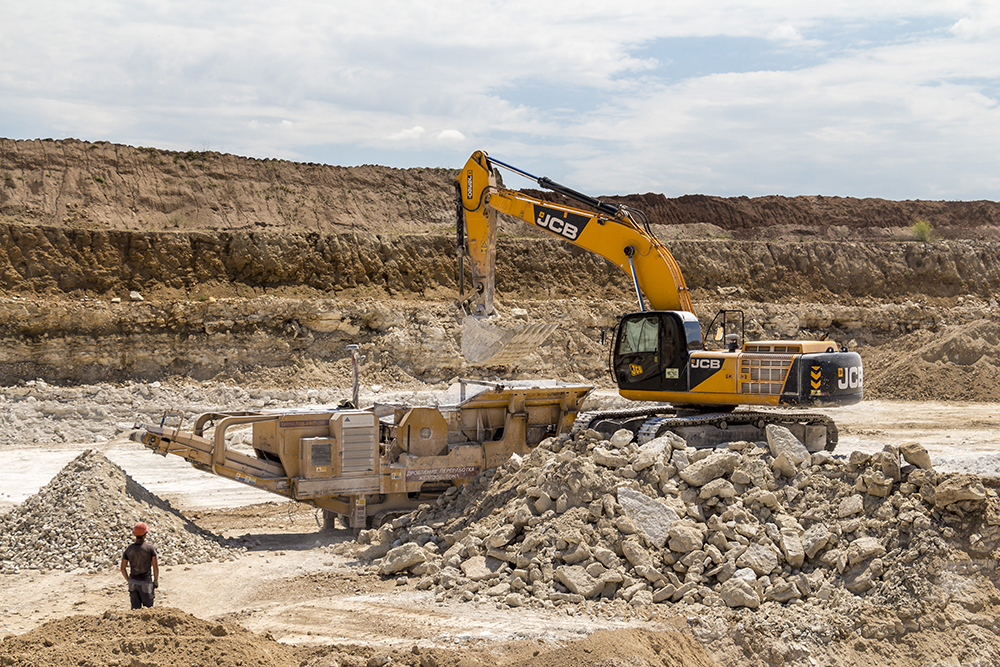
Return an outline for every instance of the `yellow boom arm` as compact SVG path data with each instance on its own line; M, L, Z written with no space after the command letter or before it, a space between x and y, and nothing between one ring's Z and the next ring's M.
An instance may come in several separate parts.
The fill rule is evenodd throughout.
M645 309L643 295L654 310L676 310L693 312L693 305L679 266L665 245L633 220L627 209L600 202L543 179L539 179L508 166L503 166L534 180L542 186L572 194L605 212L597 213L544 201L503 187L494 163L484 151L477 151L469 159L457 179L467 238L465 245L471 261L474 292L460 296L476 315L492 314L497 229L496 211L506 213L541 228L557 237L605 257L633 279L641 309Z

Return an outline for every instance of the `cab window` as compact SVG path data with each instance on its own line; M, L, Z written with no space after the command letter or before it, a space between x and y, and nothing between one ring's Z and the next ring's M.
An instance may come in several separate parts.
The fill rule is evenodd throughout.
M629 319L624 322L624 330L620 338L618 355L626 355L640 353L658 353L659 331L659 318L654 316Z

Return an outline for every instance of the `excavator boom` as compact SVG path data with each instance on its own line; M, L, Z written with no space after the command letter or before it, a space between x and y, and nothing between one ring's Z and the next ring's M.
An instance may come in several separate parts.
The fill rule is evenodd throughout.
M609 260L633 279L640 310L646 310L646 303L656 310L678 310L694 312L692 301L679 266L664 244L634 219L637 212L584 195L544 177L539 178L490 157L484 151L477 151L470 157L457 180L475 291L472 312L478 315L492 315L496 244L496 212L506 213ZM504 187L496 166L501 166L533 180L540 186L570 197L595 208L596 212L545 201Z

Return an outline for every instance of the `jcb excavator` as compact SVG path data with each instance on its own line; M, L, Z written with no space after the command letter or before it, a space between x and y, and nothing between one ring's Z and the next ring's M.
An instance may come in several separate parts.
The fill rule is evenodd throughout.
M861 356L827 340L765 341L745 342L742 311L721 311L708 327L724 345L721 349L708 349L681 270L666 246L653 234L642 211L590 197L543 177L536 177L477 150L457 177L460 301L464 314L462 349L471 363L496 365L507 363L533 350L556 327L541 323L510 331L492 323L498 212L508 214L566 241L605 257L632 277L639 310L620 316L609 356L610 370L622 396L635 401L653 401L661 405L607 413L584 413L577 419L576 428L594 428L603 432L625 427L635 431L643 443L670 429L698 447L739 439L760 440L764 426L774 423L788 427L813 451L836 447L837 428L826 415L736 407L838 406L858 403L864 394ZM505 187L499 173L500 166L593 210L545 201ZM464 256L470 258L472 287L464 290Z

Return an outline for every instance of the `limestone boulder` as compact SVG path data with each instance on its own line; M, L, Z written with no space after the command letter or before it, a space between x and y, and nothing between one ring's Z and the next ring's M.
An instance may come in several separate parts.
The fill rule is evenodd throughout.
M852 495L840 501L837 511L837 517L843 519L863 512L863 505L864 501L862 495Z
M780 530L780 543L786 561L793 567L801 567L804 561L805 553L798 531L793 528L788 528Z
M986 499L986 491L978 476L967 474L959 474L947 478L936 486L934 490L934 503L937 508L943 508L960 501L982 501Z
M688 521L677 521L671 527L669 533L669 547L672 551L680 553L686 553L693 552L702 548L704 537L704 531L699 528L699 526Z
M635 567L650 567L652 564L652 560L649 554L641 544L639 540L631 536L622 542L622 555Z
M807 448L793 435L789 429L779 425L770 424L766 426L765 431L769 448L773 457L777 458L783 454L791 465L798 466L804 461L811 460L811 455Z
M586 569L578 565L568 565L557 568L555 574L556 579L571 592L582 596L585 598L591 598L599 594L604 588L605 582L592 576L587 573Z
M640 447L632 462L632 468L637 472L644 470L659 462L666 464L670 462L670 458L676 441L680 440L680 446L683 447L684 443L676 434L668 433L666 435L658 437Z
M495 559L489 559L485 556L479 555L467 559L461 563L460 567L464 575L472 581L481 581L493 577L498 568L499 564Z
M847 555L848 562L852 566L856 564L872 558L881 556L886 553L886 549L876 538L870 537L862 537L853 541L848 548Z
M611 436L609 441L612 448L619 449L626 446L632 442L634 438L634 435L630 429L620 429Z
M755 609L759 607L761 601L753 587L745 580L738 578L731 578L718 588L718 593L727 606L731 608L744 607Z
M729 475L742 460L742 456L737 452L731 451L726 451L712 454L680 470L679 476L691 486L700 487L712 481Z
M427 552L419 545L411 542L395 548L387 552L379 569L380 574L384 576L390 575L405 571L427 560Z
M803 550L806 556L810 559L815 558L816 554L827 545L832 535L825 525L821 523L817 523L806 530L801 539Z
M595 447L592 454L594 462L598 465L617 470L628 463L627 457L613 453L602 447Z
M680 518L677 512L663 501L657 498L652 498L641 492L626 486L622 486L617 489L618 502L624 511L626 516L634 525L636 530L642 533L651 544L661 548L666 543L671 525Z
M702 486L699 493L699 498L704 500L715 497L728 499L736 496L736 491L734 485L728 480L720 478L707 483Z
M928 470L932 469L932 464L930 456L926 449L920 444L916 442L910 442L900 446L900 452L904 460L908 463L924 470Z
M779 567L780 563L778 556L774 549L771 547L759 544L751 544L737 560L736 563L740 568L749 568L758 576L763 576L769 574Z

